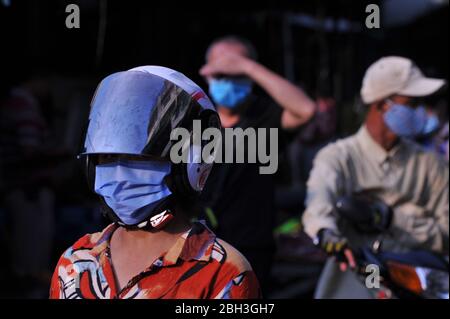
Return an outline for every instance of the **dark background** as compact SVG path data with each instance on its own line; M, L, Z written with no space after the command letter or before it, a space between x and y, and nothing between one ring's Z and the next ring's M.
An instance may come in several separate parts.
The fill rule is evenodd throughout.
M217 37L229 34L235 34L246 37L256 46L261 63L302 85L312 96L323 95L333 96L341 106L353 103L359 91L362 75L369 64L383 55L402 55L413 59L429 76L444 77L448 79L448 5L438 6L427 0L347 1L260 1L256 2L230 1L217 2L207 1L184 2L93 0L69 1L60 0L32 1L11 1L9 6L0 5L0 27L2 46L1 72L2 91L29 71L68 79L83 78L85 82L92 81L91 93L97 81L107 74L137 66L150 64L167 66L183 72L204 87L205 83L198 75L198 69L203 64L205 51L209 43ZM378 3L381 7L381 29L368 29L363 25L367 15L365 8L368 3ZM69 29L65 28L66 6L71 3L79 4L81 14L81 29ZM428 2L427 11L417 5L417 16L397 25L391 21L403 21L409 6ZM319 27L312 27L289 21L298 19L299 15L314 19ZM339 123L340 133L347 134L355 129L350 123L347 128L345 119ZM99 32L100 20L105 22L104 34ZM397 3L388 11L384 9L385 3ZM65 112L64 107L57 104L55 112ZM346 29L338 26L344 23L351 26Z
M330 82L333 74L346 73L342 97L353 96L359 87L362 73L369 64L382 55L393 54L403 55L411 58L432 75L448 77L448 6L441 7L423 14L405 25L390 27L384 25L383 20L385 16L381 6L381 29L366 29L363 24L366 17L365 8L368 2L382 5L380 1L266 1L243 4L236 1L216 2L196 1L188 4L184 2L128 1L94 1L90 0L74 1L55 0L37 1L12 1L10 7L0 6L0 24L2 44L2 70L10 76L32 69L40 70L66 76L89 76L100 77L108 73L140 65L157 64L169 66L187 74L195 80L201 82L197 72L204 60L204 53L210 41L222 35L236 34L246 37L254 43L258 50L261 63L281 73L285 73L286 54L293 55L295 79L311 90L317 89L317 76L321 66L329 68ZM306 15L328 23L342 20L360 27L359 31L343 31L333 26L327 32L297 25L290 26L292 47L286 47L284 42L286 34L284 25L291 15ZM79 4L81 12L81 29L67 29L65 25L65 7L71 3ZM103 54L97 56L99 21L104 13L106 24ZM394 19L404 14L401 7L394 14ZM103 10L102 3L107 3Z

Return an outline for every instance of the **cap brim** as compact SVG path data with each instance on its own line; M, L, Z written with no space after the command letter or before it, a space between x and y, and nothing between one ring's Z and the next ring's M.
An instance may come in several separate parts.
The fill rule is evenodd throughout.
M412 81L403 89L396 94L414 97L419 97L431 95L440 89L446 83L445 80L441 79L427 78L423 77Z

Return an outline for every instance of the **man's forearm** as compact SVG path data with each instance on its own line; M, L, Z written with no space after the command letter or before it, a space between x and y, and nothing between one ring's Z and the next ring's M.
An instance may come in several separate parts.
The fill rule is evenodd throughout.
M279 75L254 61L248 60L245 67L247 76L251 78L259 85L285 110L294 118L298 126L306 122L313 116L315 109L315 102L309 97L299 88Z

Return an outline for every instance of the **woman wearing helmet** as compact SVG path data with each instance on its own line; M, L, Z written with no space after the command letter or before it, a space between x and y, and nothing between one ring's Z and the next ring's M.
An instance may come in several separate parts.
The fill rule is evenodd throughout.
M79 298L173 298L259 298L260 294L258 282L248 262L238 251L215 236L206 226L199 222L192 222L196 198L203 188L212 166L212 162L192 161L174 163L170 157L170 151L175 142L171 138L171 132L180 127L192 133L193 120L201 120L202 130L213 127L220 128L220 122L211 101L196 84L179 72L167 68L155 66L146 66L112 74L105 78L98 86L92 102L84 149L79 158L85 161L89 185L100 197L104 207L104 214L113 222L101 232L84 236L63 253L55 269L50 290L50 298L72 299ZM198 149L189 143L187 154L198 158Z

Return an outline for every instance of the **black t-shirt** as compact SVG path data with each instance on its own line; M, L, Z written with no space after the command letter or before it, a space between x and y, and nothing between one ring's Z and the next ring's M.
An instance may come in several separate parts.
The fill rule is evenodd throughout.
M218 227L214 230L218 236L238 248L270 248L274 247L273 231L275 219L274 191L275 187L275 174L259 174L259 168L268 164L258 163L258 156L256 163L248 163L247 151L244 163L215 163L202 194L201 201L202 205L211 208L218 221ZM252 96L245 111L241 114L241 118L235 127L239 127L244 130L249 127L254 127L256 132L259 128L278 128L278 153L282 151L290 134L281 129L281 119L282 109L267 98ZM267 129L265 136L269 137L269 129ZM248 143L244 143L246 151ZM269 151L268 145L266 151L267 155Z

